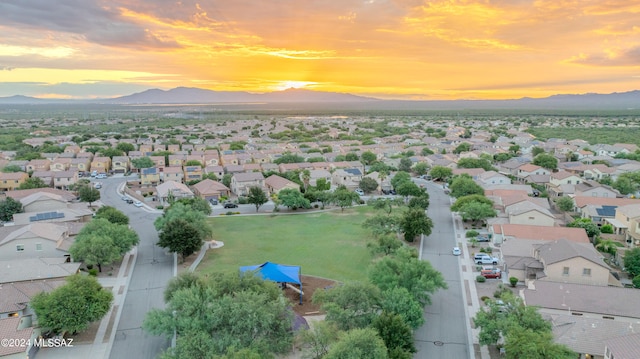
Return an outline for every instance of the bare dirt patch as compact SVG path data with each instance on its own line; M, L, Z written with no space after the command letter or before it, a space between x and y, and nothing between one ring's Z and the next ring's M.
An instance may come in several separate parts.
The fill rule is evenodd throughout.
M320 314L320 307L311 302L312 297L316 290L324 290L325 288L329 288L335 285L336 281L328 279L311 276L302 275L301 278L302 282L303 298L302 304L300 306L300 297L299 293L289 288L283 290L284 295L291 301L293 311L297 314L304 316L305 315L313 315Z

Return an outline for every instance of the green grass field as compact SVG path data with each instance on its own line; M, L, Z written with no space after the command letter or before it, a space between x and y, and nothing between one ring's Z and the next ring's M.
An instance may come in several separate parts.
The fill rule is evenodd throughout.
M224 216L208 219L214 231L214 239L225 242L223 247L209 251L196 271L202 274L237 271L239 266L259 264L267 261L291 265L300 265L302 274L313 275L341 281L350 280L361 280L366 278L366 272L372 258L366 246L371 234L360 225L372 210L369 206L348 209L319 213L288 215L234 216Z

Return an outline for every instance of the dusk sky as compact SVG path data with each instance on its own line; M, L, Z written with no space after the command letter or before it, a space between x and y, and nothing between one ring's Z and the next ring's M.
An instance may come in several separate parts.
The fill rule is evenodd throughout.
M121 96L151 88L167 89L182 86L231 91L268 92L294 87L386 98L421 99L496 99L549 96L554 94L607 93L640 89L640 0L456 0L446 1L406 0L115 0L0 0L0 96L23 95L45 98L97 98Z

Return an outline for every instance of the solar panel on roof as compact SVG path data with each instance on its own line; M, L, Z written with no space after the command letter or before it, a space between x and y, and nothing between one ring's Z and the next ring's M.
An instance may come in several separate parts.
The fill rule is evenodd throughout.
M47 212L43 213L39 213L34 216L30 216L29 218L30 222L46 220L53 219L64 218L65 214L64 213L56 212Z

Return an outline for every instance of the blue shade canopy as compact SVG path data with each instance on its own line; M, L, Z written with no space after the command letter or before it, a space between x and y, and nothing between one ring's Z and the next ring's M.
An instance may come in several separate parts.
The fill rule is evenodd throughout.
M240 272L243 273L249 271L260 275L264 279L276 282L287 283L294 283L300 285L302 284L300 278L300 266L294 266L278 264L269 262L265 262L265 263L258 265L240 267Z

